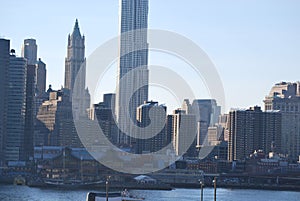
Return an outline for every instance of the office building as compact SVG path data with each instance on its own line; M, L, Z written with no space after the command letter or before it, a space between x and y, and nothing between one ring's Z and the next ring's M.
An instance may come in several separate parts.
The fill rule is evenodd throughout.
M158 102L149 101L145 101L144 104L140 105L137 109L137 115L138 127L146 129L141 131L140 135L147 136L154 136L152 137L147 137L147 139L137 139L136 144L136 154L149 153L156 152L162 149L166 144L166 124L165 122L166 118L166 114L167 108L163 105L159 105ZM150 115L153 115L154 118L150 119Z
M265 105L265 110L279 110L282 114L282 128L281 149L281 153L288 157L292 160L296 161L300 154L300 82L291 83L289 82L282 82L276 84L272 88L270 92L266 97L264 101Z
M34 39L25 39L23 44L22 47L21 56L27 59L27 64L30 65L35 65L37 62L37 47L36 40Z
M197 99L193 101L190 114L194 114L196 116L196 120L198 125L198 146L209 145L204 143L207 142L207 138L208 128L211 126L213 126L218 123L219 118L221 111L221 107L217 105L217 104L216 100L212 99Z
M25 122L26 100L26 83L27 67L27 63L26 59L21 57L16 57L15 50L11 50L10 58L9 63L7 88L7 110L6 117L7 115L6 131L6 135L4 145L4 157L6 161L16 161L25 160L24 149L24 134Z
M0 120L0 166L2 166L4 162L4 145L6 133L6 122L7 115L6 117L7 109L7 92L8 74L10 55L10 42L9 40L0 38L0 89L0 113L1 111Z
M65 89L60 90L56 91L49 89L49 99L42 104L39 109L37 116L37 122L35 136L35 146L45 145L50 146L58 146L79 147L83 147L79 138L74 124L72 112L72 107L69 96L69 90Z
M89 119L98 121L100 127L103 133L112 143L116 144L117 142L118 135L118 131L116 123L114 117L114 112L115 106L114 108L115 98L115 94L104 94L103 97L103 102L97 103L99 104L94 104L90 110L89 108Z
M37 96L43 95L46 91L46 73L47 75L46 65L41 59L40 57L39 60L37 62L36 67L37 73L36 84L37 92Z
M173 133L172 139L173 147L175 151L176 155L178 155L195 156L196 150L196 145L195 141L197 132L196 123L196 116L192 114L186 114L185 110L180 109L178 109L174 111L172 115L169 115L168 119L168 124L172 123L172 128L167 131Z
M35 102L36 82L36 65L27 65L26 86L26 102L25 121L24 142L25 146L24 149L26 160L33 157L33 141L34 127L34 123L36 115L36 111L35 106L36 106Z

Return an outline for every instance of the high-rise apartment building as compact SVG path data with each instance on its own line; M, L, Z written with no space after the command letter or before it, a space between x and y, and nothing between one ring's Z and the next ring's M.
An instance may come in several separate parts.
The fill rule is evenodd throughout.
M140 135L149 136L156 135L147 139L137 139L136 144L136 152L137 154L148 153L156 152L162 149L166 144L167 137L166 134L166 128L165 124L167 108L163 105L159 105L158 102L149 101L145 101L144 104L140 105L137 109L137 116L138 126L145 129L141 131ZM150 115L154 115L154 118L150 119Z
M136 109L146 101L148 100L148 46L147 39L148 17L148 0L120 0L120 31L121 35L120 40L120 57L118 71L118 76L116 100L116 116L120 129L124 131L119 133L119 143L128 145L132 143L131 140L134 138L130 138L127 134L133 132L130 126L130 122L136 123Z
M37 61L37 47L36 40L34 39L25 39L23 45L22 44L22 49L21 56L27 59L27 64L30 65L35 65Z
M269 153L271 151L279 151L281 147L281 113L278 111L269 111L263 112L260 107L256 106L251 108L247 110L234 110L230 111L229 116L229 130L228 153L228 161L243 160L248 157L256 150L262 150L266 153Z
M0 113L1 111L0 120L0 165L1 167L4 162L4 145L6 133L6 122L7 114L6 116L7 110L7 92L8 74L10 55L10 42L9 40L0 38L0 89Z
M270 92L266 97L264 101L265 105L265 110L280 110L282 114L282 129L281 148L281 152L287 156L291 159L296 161L300 154L300 82L291 83L289 82L282 82L276 84L272 88Z

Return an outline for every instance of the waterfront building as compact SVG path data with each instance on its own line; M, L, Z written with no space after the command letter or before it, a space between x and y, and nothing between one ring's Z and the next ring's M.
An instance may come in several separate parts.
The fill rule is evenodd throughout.
M263 150L267 153L271 151L276 151L281 150L281 113L278 111L269 111L263 112L260 107L256 106L245 110L238 109L230 111L229 116L229 130L228 153L228 160L231 161L239 160L243 160L247 158L256 150Z
M291 83L289 82L281 82L272 87L270 94L266 96L264 101L265 105L265 110L279 110L282 114L282 125L281 152L286 156L295 161L297 160L300 154L300 82Z
M163 105L159 105L158 102L150 101L145 101L144 104L140 105L137 109L137 115L138 126L142 128L145 128L145 131L142 131L141 135L149 136L155 134L155 136L147 139L137 139L136 144L136 152L137 154L148 153L156 152L162 149L166 144L166 128L165 124L167 107ZM150 119L150 115L153 115L154 118Z
M120 57L118 71L116 101L116 115L118 124L121 130L125 132L119 132L118 142L119 144L128 145L135 143L134 139L125 134L131 133L133 135L131 126L129 126L131 121L136 122L136 111L138 107L148 100L148 46L147 39L148 17L148 0L142 0L138 1L134 0L120 0L120 31L121 35L120 40L120 48L119 46ZM129 101L129 105L125 104Z
M34 39L25 39L23 44L22 46L21 55L22 57L27 59L27 64L30 65L35 65L37 62L37 47L36 40Z
M38 170L42 179L61 179L66 178L76 180L86 180L91 181L93 180L107 169L92 157L89 153L85 148L73 148L57 146L41 146L37 147L34 147L34 160L37 161L38 166Z
M1 167L4 163L4 147L6 132L6 126L7 114L6 116L7 110L7 94L8 84L7 86L8 80L9 61L10 59L10 42L9 40L0 38L0 89L0 113L1 111L0 120L0 165Z

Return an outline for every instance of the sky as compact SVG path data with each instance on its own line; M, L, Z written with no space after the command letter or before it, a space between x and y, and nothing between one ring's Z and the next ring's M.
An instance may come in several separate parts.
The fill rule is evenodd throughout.
M296 0L217 0L206 1L202 0L150 0L149 7L149 28L167 30L183 35L193 41L206 52L215 65L224 86L226 105L223 105L223 111L227 112L231 108L244 108L255 105L263 106L263 100L274 84L283 81L300 81L300 1ZM16 49L17 54L21 55L21 46L25 38L36 38L38 46L38 55L47 65L47 85L52 84L54 89L58 89L63 85L64 75L64 61L67 51L67 35L72 32L76 17L78 19L81 32L86 36L86 57L92 54L96 48L100 46L108 40L118 35L119 31L119 0L77 1L39 1L35 0L19 1L2 1L0 16L0 36L11 40L11 48ZM172 66L176 70L186 71L187 65L168 55L158 55L150 53L150 60L155 64ZM112 92L112 85L116 83L116 72L113 68L105 77L106 82L100 84L101 93ZM209 98L202 82L197 89L197 98ZM156 93L153 89L149 98L163 102L162 92ZM169 108L180 107L180 103L174 101ZM192 74L187 74L185 79L194 79Z

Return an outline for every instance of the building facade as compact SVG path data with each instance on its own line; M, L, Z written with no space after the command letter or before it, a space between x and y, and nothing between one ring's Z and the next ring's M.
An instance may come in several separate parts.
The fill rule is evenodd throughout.
M273 151L281 151L281 113L278 111L269 111L263 112L260 107L256 106L246 110L234 110L230 111L229 116L229 130L228 153L228 160L231 161L239 160L243 160L247 158L256 150L262 150L266 153Z
M211 126L215 126L218 122L219 117L221 112L221 107L217 105L217 104L216 100L212 99L198 99L193 101L190 114L194 114L196 116L196 120L198 125L198 140L199 146L201 146L205 145L205 140L207 143L207 139L208 128Z
M7 88L8 78L9 63L10 57L10 42L9 40L0 38L0 90L0 113L1 111L0 120L0 165L1 167L4 163L4 156L5 156L4 152L6 132L7 112L7 92L8 86Z
M85 36L81 35L77 18L75 24L72 34L68 36L67 56L65 59L65 80L64 87L70 91L70 101L72 101L74 113L74 119L77 120L82 117L87 117L86 109L90 107L90 100L88 91L85 88L86 71L85 60Z
M22 49L21 53L22 57L27 59L27 64L30 65L35 65L37 62L37 47L36 40L34 39L25 39L23 45L22 44Z
M121 35L120 40L120 48L119 46L120 57L118 71L116 103L116 115L119 126L122 132L119 135L119 144L125 144L129 145L136 142L131 138L125 134L132 133L131 122L132 120L135 124L136 118L136 108L148 100L148 46L147 39L148 17L148 0L142 0L138 1L134 0L120 0L120 31Z
M170 120L168 116L168 123L172 123L172 129L167 132L171 132L173 134L172 139L173 147L175 151L176 155L180 155L195 156L196 150L196 145L195 141L197 132L196 123L196 116L192 114L186 114L186 113L183 109L178 109L174 111L172 115L170 115L172 119Z
M93 120L98 121L100 128L105 136L113 143L116 144L117 142L118 135L118 131L115 120L114 115L114 109L115 94L104 94L103 97L103 102L97 103L99 104L94 104L93 106L89 111L89 119Z
M46 69L46 65L41 59L40 57L39 60L38 60L36 65L37 73L37 78L36 82L37 88L37 96L39 96L43 95L46 91L46 76L47 72Z
M47 145L50 146L59 146L78 147L82 146L81 142L79 138L74 124L72 112L72 107L71 103L69 99L69 90L64 89L57 91L49 90L49 100L45 101L40 107L37 116L37 122L35 134L35 146Z
M156 152L162 149L166 144L166 128L165 124L167 107L163 105L159 105L158 102L149 101L145 101L143 105L142 105L137 108L137 116L138 126L142 128L145 128L145 130L141 131L140 135L147 136L149 136L156 135L147 139L137 139L136 144L136 152L137 154L148 153ZM154 119L153 117L151 120L150 115L153 115Z
M36 65L27 65L26 86L26 103L25 120L24 141L24 154L27 161L29 158L33 158L33 144L34 126L36 114L35 104L36 96L35 98L36 86Z
M4 157L6 161L14 161L25 160L24 149L24 134L25 122L26 100L26 83L27 67L27 63L26 59L21 57L17 57L14 50L11 50L10 58L9 62L8 79L7 86L8 84L7 97L7 112L6 135L4 145Z
M289 82L283 82L275 84L272 88L270 92L266 97L264 101L265 105L265 110L280 110L282 114L282 130L281 149L281 153L282 153L291 159L295 161L297 160L300 154L300 82L291 83Z

